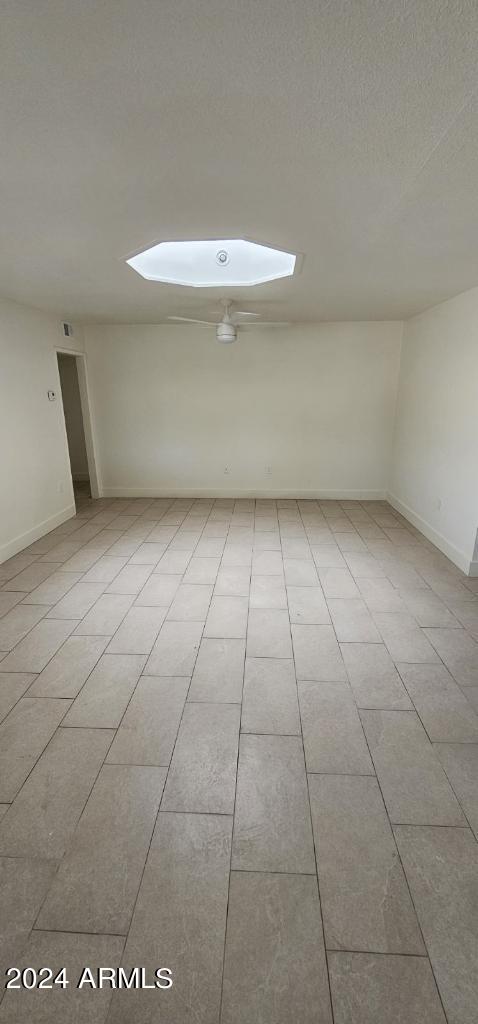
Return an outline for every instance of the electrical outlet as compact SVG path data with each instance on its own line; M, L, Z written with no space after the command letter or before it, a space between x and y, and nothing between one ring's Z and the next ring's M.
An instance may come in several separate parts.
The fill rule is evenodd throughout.
M441 510L442 506L442 500L441 498L437 498L436 502L436 506L437 510Z
M225 467L224 468L224 473L225 475L229 475L230 471L228 466L227 466Z
M270 466L266 466L266 474L267 476L271 476L272 474L272 467Z

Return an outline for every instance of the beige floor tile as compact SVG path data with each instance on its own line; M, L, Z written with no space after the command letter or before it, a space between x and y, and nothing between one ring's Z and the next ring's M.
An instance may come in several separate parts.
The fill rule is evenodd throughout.
M161 676L191 676L193 671L203 631L203 623L193 622L164 622L145 668L145 674Z
M25 956L67 961L73 971L94 952L116 964L125 939L100 932L128 929L169 764L173 764L162 807L159 818L123 964L172 965L173 992L70 993L71 998L37 1001L44 993L7 993L0 1021L58 1020L71 1024L151 1024L159 1009L169 1024L219 1024L232 818L235 837L222 1020L330 1021L303 745L306 751L327 941L330 971L335 1024L444 1024L440 1003L392 840L388 818L428 834L477 835L478 588L384 501L261 499L80 499L78 515L0 566L0 628L0 866L53 862L67 849L48 906L53 929L29 933L37 909L6 956L26 964ZM450 852L427 849L416 872L435 901L427 942L446 967L438 983L447 994L450 1024L474 1024L472 884L466 856L457 847ZM241 710L242 732L236 805L234 797ZM54 638L49 630L71 625L73 634ZM357 705L366 724L374 765L363 733ZM247 620L249 657L243 689ZM20 920L23 902L13 887ZM437 869L436 856L454 868ZM294 669L299 679L301 718Z
M284 558L283 563L285 579L287 586L306 586L319 587L319 580L315 566L312 561L303 559L296 559Z
M5 972L10 966L15 966L22 955L30 932L42 903L54 877L57 865L46 861L1 857L0 863L0 967L3 983L5 979ZM14 997L20 993L11 992Z
M330 624L330 617L322 589L319 587L304 587L288 586L287 591L290 619L291 623L316 624Z
M31 631L1 663L2 671L29 672L40 673L77 625L77 620L50 620L44 619L35 626Z
M272 608L287 609L287 593L285 588L283 575L273 576L251 576L251 582L249 604L249 608Z
M346 568L346 563L342 553L337 545L331 541L330 543L313 543L311 550L314 562L318 570L330 568Z
M328 955L329 972L333 1003L335 1024L393 1024L447 1024L442 1007L429 961L424 957L380 955L365 953L333 952Z
M250 570L252 559L252 545L239 544L233 545L229 543L225 546L221 561L222 568L235 567L248 567Z
M238 738L240 719L240 708L234 704L187 703L185 707L168 776L162 803L162 810L166 811L220 814L232 814L234 809Z
M212 585L182 583L178 588L167 615L168 621L198 621L203 623L206 619L208 612L213 590Z
M74 619L78 620L84 617L105 590L105 584L100 582L81 582L75 584L61 600L48 611L47 616L48 619Z
M414 619L407 613L374 613L373 617L383 641L387 647L393 660L411 663L438 663L439 659L433 647L425 635L425 631L420 629Z
M410 665L398 663L398 669L410 696L430 739L439 742L478 742L478 718L463 693L443 665Z
M434 750L444 769L469 823L478 840L478 744L462 743L440 743L434 744Z
M448 1021L454 1024L473 1024L476 1018L476 1007L478 1003L478 975L476 968L478 953L478 921L475 902L478 885L478 845L469 829L449 828L421 828L402 825L394 829L398 846Z
M114 734L111 730L94 729L88 730L59 728L43 753L0 826L0 856L27 857L60 860L71 837L107 752Z
M25 552L21 552L5 561L0 565L1 577L5 582L17 575L26 568L38 560L38 555ZM50 557L47 561L51 561Z
M285 658L290 659L292 655L292 648L289 617L287 611L279 609L264 609L251 609L249 614L247 634L247 657L254 658Z
M64 722L64 726L88 728L117 728L129 701L146 661L146 657L130 654L103 654L72 706Z
M361 723L352 695L352 691L347 683L333 682L300 682L298 686L300 710L307 772L342 774L373 775L374 771Z
M8 651L14 648L33 628L46 613L47 608L39 606L17 605L0 618L0 651Z
M328 949L338 949L422 955L426 952L389 822L377 781L374 777L337 775L311 775L308 779L326 945Z
M147 607L132 607L127 613L117 631L110 642L107 649L108 653L125 654L140 654L149 655L151 651L167 613L167 608Z
M154 569L154 563L148 565L140 564L132 564L129 562L118 574L108 588L108 594L132 594L137 595L141 590Z
M0 725L0 802L11 802L29 774L36 761L48 743L67 712L71 702L63 700L51 700L22 697Z
M211 537L203 536L194 551L195 557L221 557L224 549L225 541L225 537L221 537L217 533Z
M359 592L356 584L351 574L347 568L322 568L318 569L320 582L327 600L330 598L359 598Z
M79 624L74 632L78 635L101 636L113 636L134 601L134 595L110 594L103 594Z
M251 871L273 871L315 874L315 864L302 742L298 736L263 736L242 734L240 741L232 864L233 869Z
M462 825L466 823L462 812L425 732L416 714L409 711L361 711L361 718L391 823L399 823L423 825Z
M149 539L140 545L133 554L130 559L129 565L156 565L164 554L166 550L166 543L150 542Z
M204 638L201 642L192 678L188 699L192 701L203 701L215 703L241 703L243 685L245 650L245 639L222 639Z
M478 642L478 601L476 598L473 602L466 600L461 600L449 602L449 606L455 617L458 621L467 631L474 640Z
M149 578L137 597L135 601L135 605L142 606L155 606L168 608L171 604L182 580L182 575L158 574L154 573Z
M328 598L328 606L337 638L342 643L352 642L381 643L380 635L365 604L361 598L343 599Z
M30 592L34 589L55 572L60 567L60 563L52 560L48 562L36 562L24 569L18 574L4 584L2 589L5 591Z
M358 552L347 552L344 557L351 573L355 579L362 578L379 578L388 575L380 564L378 560L373 557L370 553L363 554Z
M27 673L4 673L0 671L0 721L3 720L19 700L31 686L36 677L35 674Z
M28 594L22 596L25 604L40 605L54 605L64 597L82 578L82 573L70 573L59 571L52 574L42 583Z
M38 918L37 925L40 929L125 934L128 930L162 793L166 772L163 768L122 765L104 765L94 786L71 842Z
M470 637L464 629L429 628L424 630L426 636L459 685L468 686L478 685L478 643Z
M306 1024L331 1024L332 1019L316 879L302 875L233 872L231 877L225 962L222 1024L246 1024L260 1020L262 1024L289 1024L293 1020Z
M176 575L184 573L192 557L192 550L177 550L173 551L167 550L156 565L156 571L161 574L169 574ZM197 548L195 554L197 555L200 553Z
M170 967L174 984L169 991L115 992L108 1024L148 1024L157 1018L158 1010L168 1024L183 1024L187 1021L211 1024L219 1021L228 888L232 819L228 816L159 813L126 946L123 962L125 966L145 965L152 974L158 965Z
M256 526L254 535L253 546L254 551L264 551L268 550L273 551L281 551L281 543L279 531L268 531L260 529Z
M108 643L108 637L94 637L73 635L68 638L46 667L37 677L29 695L35 697L64 698L75 698L103 653Z
M282 551L284 557L310 560L312 559L312 555L309 543L306 537L290 537L284 536L282 539Z
M244 687L241 730L247 733L265 734L300 735L300 725L294 664L292 660L269 658L247 658L245 665Z
M400 590L401 600L420 627L458 627L459 623L443 601L432 591L421 588L411 589L404 588Z
M349 677L356 703L359 708L413 710L413 705L394 664L384 645L373 643L347 643L340 646L341 651Z
M302 680L331 681L346 681L347 677L343 661L332 625L299 625L293 624L291 628L293 644L297 678Z
M98 582L106 584L111 583L126 564L128 560L129 551L123 555L115 554L111 553L113 549L110 549L107 555L102 556L83 576L83 582Z
M189 679L146 676L141 676L107 756L107 762L122 764L151 765L167 768L170 762L189 685Z
M27 597L30 595L26 595L22 592L4 592L0 591L0 619L5 615L13 608Z
M244 566L238 566L234 567L224 567L219 570L214 589L215 596L237 596L247 598L249 597L250 579L250 571L248 567Z
M400 612L405 613L407 609L400 597L399 593L389 580L385 578L362 578L357 579L357 585L364 600L371 612Z
M189 584L214 584L216 580L219 568L220 560L219 556L215 557L199 557L193 556L185 572L183 582Z
M262 576L271 575L275 576L283 573L283 560L281 551L269 550L264 550L260 551L254 551L252 562L252 574Z
M357 552L362 552L367 553L366 545L364 542L356 532L335 532L335 539L341 551L346 553Z
M204 632L204 636L218 639L241 638L246 636L248 609L248 598L231 596L225 597L213 596L206 621Z

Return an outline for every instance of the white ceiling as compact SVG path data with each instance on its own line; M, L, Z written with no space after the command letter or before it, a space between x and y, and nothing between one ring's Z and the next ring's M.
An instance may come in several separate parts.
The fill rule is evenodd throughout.
M403 318L478 283L478 213L477 50L478 4L472 0L135 0L2 0L0 84L0 294L74 318L90 321L159 322L171 314L196 315L217 307L218 290L201 291L144 281L121 258L158 240L245 236L306 255L300 273L293 278L233 291L241 306L262 312L265 318L298 321Z

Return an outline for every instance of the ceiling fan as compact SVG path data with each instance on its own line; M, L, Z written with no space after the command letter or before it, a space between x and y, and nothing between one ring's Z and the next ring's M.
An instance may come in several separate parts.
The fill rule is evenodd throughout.
M221 320L208 321L178 316L168 316L168 320L196 325L203 327L215 327L217 341L224 344L232 343L236 340L238 327L243 326L253 327L258 326L281 326L288 325L286 321L280 322L262 321L259 314L247 311L233 310L233 304L231 300L225 299L221 301L222 309L222 316Z

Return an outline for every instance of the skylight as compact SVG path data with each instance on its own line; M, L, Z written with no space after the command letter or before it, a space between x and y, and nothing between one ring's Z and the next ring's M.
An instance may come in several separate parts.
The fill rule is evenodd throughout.
M250 286L289 276L294 273L296 258L294 254L243 239L204 240L161 242L127 259L126 263L144 278L148 280L194 287L231 287Z

